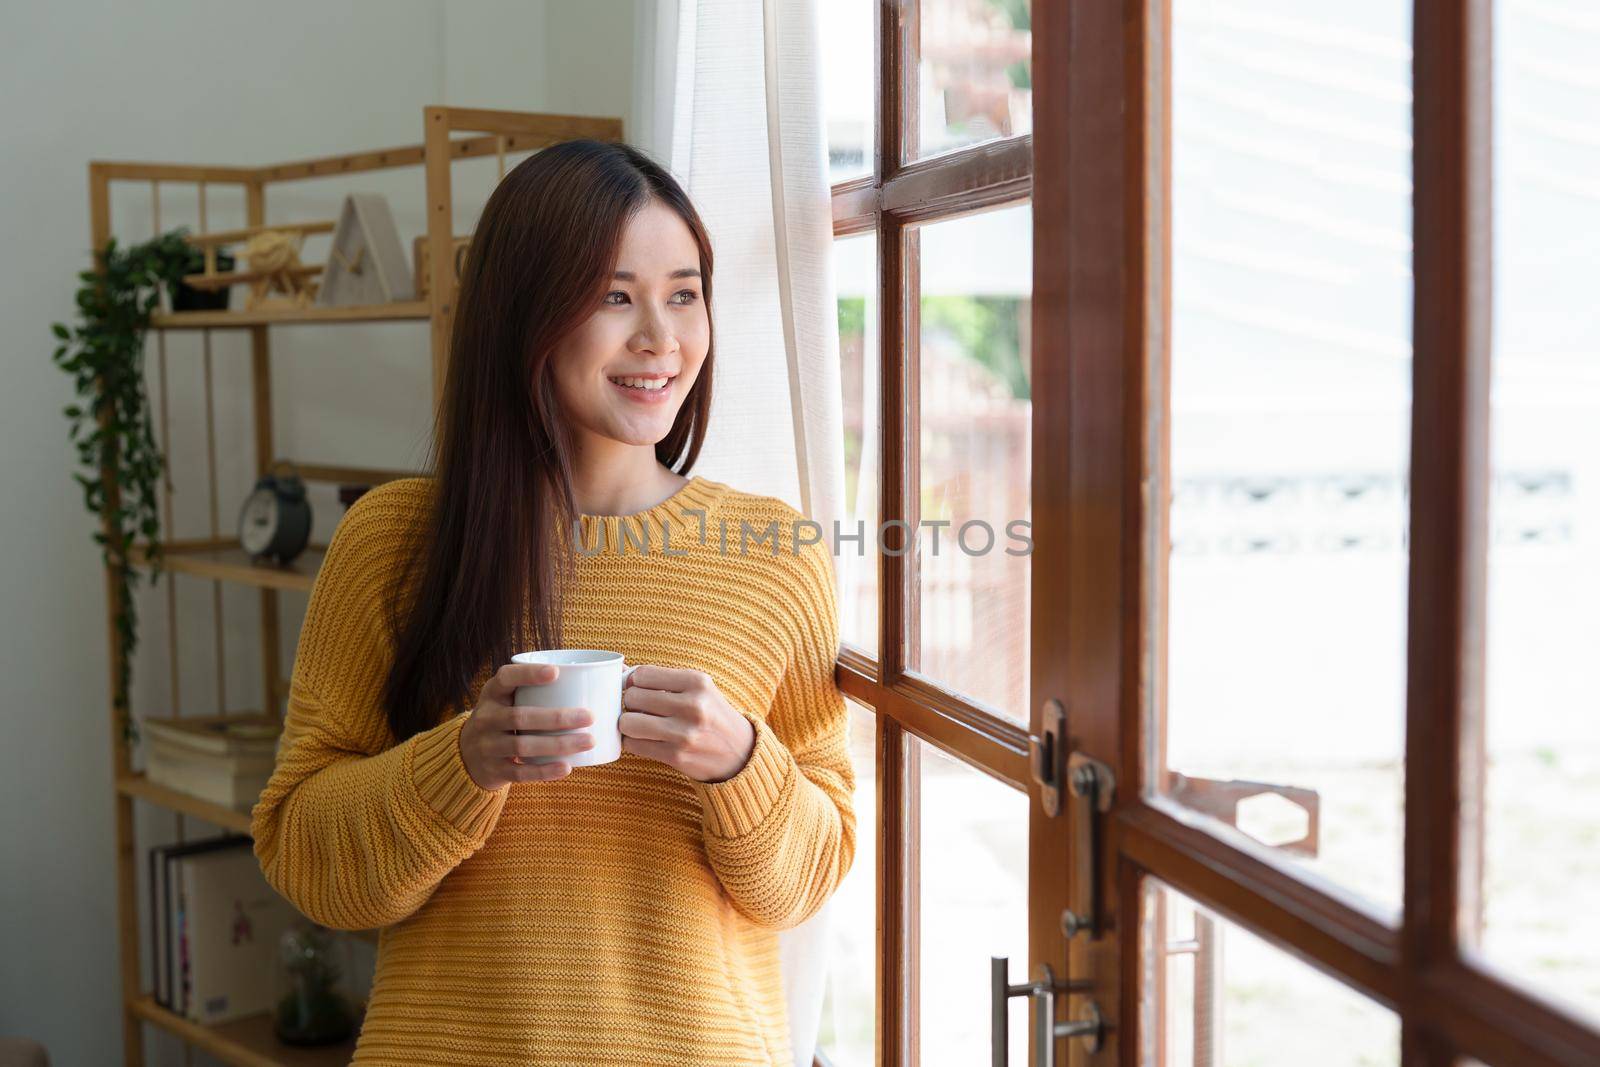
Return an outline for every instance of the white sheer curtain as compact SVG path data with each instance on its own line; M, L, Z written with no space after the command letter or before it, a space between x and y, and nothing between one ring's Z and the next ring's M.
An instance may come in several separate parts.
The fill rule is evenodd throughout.
M627 137L668 166L686 187L710 231L715 257L713 308L717 360L714 405L707 442L696 471L744 490L780 497L820 524L830 542L844 505L843 433L827 150L822 118L819 18L815 0L666 0L641 4L634 123ZM823 997L831 909L827 906L812 920L779 936L795 1063L806 1067L812 1062Z

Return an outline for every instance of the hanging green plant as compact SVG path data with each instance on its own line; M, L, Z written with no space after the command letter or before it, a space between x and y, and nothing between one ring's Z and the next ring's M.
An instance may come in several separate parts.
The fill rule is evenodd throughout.
M58 342L53 361L74 378L77 396L85 401L64 407L84 471L72 475L83 488L86 508L103 522L93 536L119 583L115 627L124 649L115 673L113 703L121 718L123 738L131 744L137 733L129 708L130 665L138 637L134 592L136 573L128 554L138 536L149 542L150 583L155 584L162 567L157 493L166 463L153 438L144 371L144 340L163 285L173 293L183 275L203 270L203 253L186 242L186 230L179 228L140 244L119 248L112 237L99 254L99 269L81 272L76 301L79 322L73 329L59 322L51 325ZM118 492L115 506L109 508L102 470L114 466ZM114 532L108 543L106 528Z

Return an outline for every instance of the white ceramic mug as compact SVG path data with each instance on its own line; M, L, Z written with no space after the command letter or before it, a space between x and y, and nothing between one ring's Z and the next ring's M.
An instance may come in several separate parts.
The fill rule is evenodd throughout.
M593 747L583 751L553 756L524 757L523 763L542 764L564 761L573 767L597 765L616 761L622 753L619 723L622 691L636 666L625 665L623 655L613 651L589 649L556 649L524 652L513 655L512 661L521 664L553 664L560 669L554 682L515 687L513 705L555 708L582 707L590 711L593 721L589 726L557 731L521 731L552 736L576 733L590 733L594 741Z

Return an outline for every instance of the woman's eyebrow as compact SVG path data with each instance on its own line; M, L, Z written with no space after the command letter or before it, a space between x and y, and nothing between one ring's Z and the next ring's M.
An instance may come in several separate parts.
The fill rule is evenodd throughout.
M701 277L701 273L698 269L685 267L672 272L666 277L673 279L687 277ZM622 270L614 271L614 277L626 281L634 281L638 278L634 272Z

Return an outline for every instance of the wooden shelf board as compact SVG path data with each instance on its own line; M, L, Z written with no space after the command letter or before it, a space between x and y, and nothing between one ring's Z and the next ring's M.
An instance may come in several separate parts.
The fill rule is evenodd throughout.
M326 266L322 264L309 264L273 272L261 271L235 271L211 274L199 273L184 276L183 282L191 288L202 290L214 290L266 279L280 273L301 277L306 277L323 272Z
M175 1034L191 1044L235 1067L342 1067L350 1063L356 1044L354 1038L341 1044L316 1048L301 1048L281 1043L274 1035L271 1014L263 1013L216 1025L205 1025L192 1022L159 1005L149 996L141 996L129 1002L130 1009L140 1017Z
M171 330L209 328L234 328L260 325L337 323L387 321L427 321L431 315L428 301L416 300L361 306L326 307L318 305L301 308L272 308L253 310L186 311L153 315L150 322L153 328Z
M285 231L303 234L311 234L332 232L336 228L337 220L308 221L268 224L207 233L193 233L186 236L187 243L199 247L210 245L221 245L241 242L263 232L276 231Z
M266 588L310 592L326 552L326 546L310 545L293 561L286 566L255 563L235 542L226 547L197 550L167 548L163 553L163 565L165 570ZM138 563L144 563L145 556L141 546L136 546L131 558Z
M244 834L249 834L251 817L249 812L228 807L151 782L143 773L120 776L117 780L117 789L120 794L141 799L165 808Z

